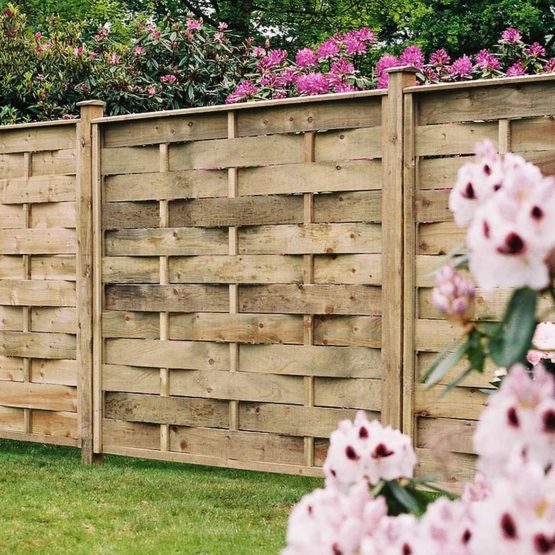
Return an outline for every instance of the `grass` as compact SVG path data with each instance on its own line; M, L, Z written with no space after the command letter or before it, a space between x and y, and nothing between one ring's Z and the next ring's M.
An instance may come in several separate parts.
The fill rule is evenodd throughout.
M303 495L321 484L318 479L267 474L108 456L104 465L82 466L79 460L79 452L73 449L0 440L0 552L14 554L31 553L50 554L120 554L124 553L238 555L278 553L284 542L286 522L292 505Z

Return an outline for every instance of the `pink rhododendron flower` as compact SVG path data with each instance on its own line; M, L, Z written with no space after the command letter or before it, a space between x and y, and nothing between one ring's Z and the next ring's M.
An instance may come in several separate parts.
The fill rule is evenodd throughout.
M150 96L154 96L156 93L156 89L153 85L149 85L146 90L148 95Z
M115 65L119 63L121 59L121 55L115 54L110 54L107 60L109 64Z
M476 145L476 153L477 161L465 164L459 169L456 182L450 194L449 203L449 209L453 212L455 221L458 226L464 226L470 223L479 207L492 197L494 193L500 190L503 184L504 175L502 169L502 162L490 140Z
M73 56L78 57L84 54L84 49L81 45L81 47L75 47L73 50Z
M35 41L39 42L42 38L42 36L43 36L41 32L36 32L34 35Z
M534 42L534 43L527 47L524 51L527 56L534 57L542 57L546 55L546 51L544 47L539 43L538 42Z
M374 32L370 30L371 29L364 27L366 28L362 28L355 32L359 40L369 42L374 42L375 40L375 36Z
M219 32L220 31L225 31L229 27L228 23L224 22L220 22L218 25Z
M442 67L446 66L450 63L451 59L450 57L444 49L439 49L430 56L429 63L434 66L438 67Z
M498 393L490 397L488 405L482 414L474 438L474 449L479 456L478 469L489 479L493 479L500 474L504 473L509 461L534 460L544 466L555 465L555 379L539 365L535 368L533 380L522 365L515 365L504 380Z
M457 78L466 79L471 77L473 70L473 65L471 59L467 55L463 55L463 56L454 61L450 67L449 70L450 75Z
M416 460L414 452L409 437L389 427L384 427L376 420L369 422L364 412L360 411L353 422L348 420L340 421L338 429L331 434L328 454L324 467L326 483L338 488L346 488L359 481L365 481L371 484L376 484L381 480L391 480L403 477L412 477Z
M330 72L337 75L344 75L353 74L355 71L355 67L353 63L348 60L344 58L340 58L338 61L334 62L331 67Z
M283 50L275 49L276 50L271 50L264 56L260 60L257 66L258 70L262 72L271 70L275 68L281 64L285 61L288 55L287 51Z
M225 102L228 104L238 102L245 99L253 96L259 92L259 89L254 84L251 80L246 80L237 86L233 93L232 93L227 97Z
M339 47L337 43L334 39L329 39L325 41L318 47L317 54L319 60L323 60L327 59L332 58L338 55L340 51Z
M521 157L509 154L503 160L501 188L486 202L479 207L468 231L467 240L470 257L470 269L478 285L483 288L502 287L519 287L528 286L534 289L542 289L549 284L553 250L555 246L555 226L550 224L555 216L555 178L544 178L537 167L524 161Z
M343 43L345 47L345 50L348 55L363 54L367 52L368 48L366 42L360 38L358 32L348 32L343 38Z
M487 71L499 70L501 66L499 59L494 55L486 49L482 49L476 56L476 63L482 70Z
M466 320L473 301L475 296L475 289L473 283L461 274L450 265L446 265L436 273L436 280L432 295L433 305L446 315L462 321Z
M542 350L551 351L555 351L555 322L540 322L537 326L533 339L533 345L537 348Z
M400 60L394 55L387 54L387 55L382 56L376 65L376 73L378 77L378 88L387 88L388 84L388 75L386 72L387 69L394 67L399 67L401 64Z
M279 76L279 82L280 86L287 86L295 83L298 77L297 73L294 70L290 69L284 69Z
M311 48L305 48L300 50L296 54L295 61L296 65L303 69L317 65L318 61L317 56Z
M141 56L145 54L145 48L141 46L140 46L133 48L133 53L137 56Z
M329 92L329 84L327 78L321 73L314 72L304 75L299 75L296 81L296 87L299 94L317 95Z
M410 65L414 66L418 68L422 68L424 64L424 56L422 52L419 47L415 46L406 47L400 57L400 65Z
M266 55L266 51L264 48L260 47L255 47L252 52L252 56L258 58L262 57Z
M522 37L521 33L516 29L514 28L508 28L503 32L501 36L501 40L508 43L515 43L520 41Z
M516 62L516 63L512 65L507 69L506 74L507 77L522 76L526 74L526 71L520 62Z
M154 30L149 33L149 38L153 40L156 40L160 38L161 36L161 31L157 29Z
M203 26L203 24L201 20L187 20L186 24L186 28L190 31L197 30L201 30Z
M543 67L544 72L549 73L555 72L555 58L553 58L551 59L545 63L544 68Z
M176 76L172 74L167 74L169 75L161 76L160 78L160 82L163 83L175 83L177 79L177 77Z
M385 516L387 509L383 499L370 499L366 483L359 483L354 485L344 493L332 488L318 489L307 495L295 507L290 515L287 536L287 547L281 555L321 555L328 554L357 555L363 535L372 531Z

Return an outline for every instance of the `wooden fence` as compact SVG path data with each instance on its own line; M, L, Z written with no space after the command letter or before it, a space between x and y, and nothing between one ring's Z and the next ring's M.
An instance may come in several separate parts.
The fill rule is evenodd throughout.
M472 377L438 403L438 390L422 390L417 376L438 350L458 332L430 304L433 271L441 264L441 255L463 240L463 232L454 227L447 209L448 187L476 141L489 136L502 152L515 151L538 163L546 173L555 173L555 75L416 88L414 70L393 69L388 90L108 118L103 118L101 102L84 103L80 120L0 128L0 311L0 436L81 446L85 462L105 453L319 476L329 436L339 419L351 417L360 408L414 436L423 474L447 469L443 479L453 486L473 468L470 434L487 397L479 391L489 379ZM508 292L478 295L476 318L497 318Z

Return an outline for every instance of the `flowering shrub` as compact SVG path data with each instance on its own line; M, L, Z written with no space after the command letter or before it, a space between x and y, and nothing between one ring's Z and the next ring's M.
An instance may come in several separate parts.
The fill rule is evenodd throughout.
M441 496L433 501L412 477L416 459L408 437L370 421L360 412L354 422L344 421L330 437L330 446L324 468L326 488L307 495L291 513L284 555L310 554L353 555L523 555L555 554L555 354L555 323L536 323L537 294L548 291L555 300L553 277L555 266L555 233L551 223L555 208L555 178L545 178L538 168L511 153L501 157L487 141L476 146L476 161L462 165L448 203L459 226L468 226L468 256L459 255L437 273L432 302L464 330L464 339L458 347L447 349L429 369L428 384L434 384L466 356L469 370L457 379L453 386L473 370L482 371L488 355L502 367L496 374L499 390L491 395L473 436L478 470L474 482L467 484L460 500L436 489ZM480 288L517 287L501 323L472 323L470 309L476 293L472 281L463 273L467 268ZM504 34L504 40L513 42L518 35L511 29Z
M266 51L262 49L254 49L253 54L260 58L256 71L227 98L228 103L259 99L282 98L290 96L322 94L332 92L345 92L375 88L387 88L388 76L386 70L390 68L411 65L419 68L418 81L426 84L486 78L555 72L555 59L546 59L546 49L538 43L529 45L522 41L522 35L515 29L509 28L502 34L495 52L483 49L474 56L465 55L453 61L444 49L434 52L427 61L418 46L407 46L399 57L388 53L380 57L371 75L364 75L360 69L368 56L376 54L376 42L374 32L364 28L344 35L338 34L313 49L305 48L298 51L293 59L289 59L284 51Z
M3 77L0 83L0 124L78 116L75 103L92 98L106 101L109 115L265 99L276 99L302 95L313 95L387 87L387 68L412 64L420 69L419 80L424 83L540 73L555 71L555 59L547 60L544 46L537 43L526 45L517 29L509 29L504 32L495 51L482 50L476 56L465 56L453 61L443 49L433 53L427 61L418 46L408 46L399 56L385 54L372 66L379 53L374 33L366 28L335 35L314 48L301 48L293 57L283 50L255 46L252 39L241 41L228 30L225 22L215 29L192 17L177 21L168 18L159 22L135 21L119 35L129 37L126 43L112 36L107 25L91 36L89 28L77 23L62 23L51 17L46 28L31 32L18 8L12 5L0 13L0 71Z
M478 472L473 483L468 484L461 499L440 498L428 504L423 515L421 505L415 503L411 511L396 516L391 504L391 485L395 484L395 495L401 498L412 495L407 478L412 476L415 458L409 439L398 432L368 421L360 412L354 422L344 421L330 439L330 447L324 469L326 478L325 487L304 497L291 513L284 555L477 555L544 554L555 553L555 378L538 365L533 380L523 366L515 365L498 392L491 396L489 405L483 413L474 436L474 446L478 456Z
M468 371L483 372L488 354L499 366L508 368L517 363L525 363L537 325L536 314L539 294L546 292L555 300L553 277L555 266L555 227L552 223L555 216L555 178L543 176L537 167L514 154L498 155L492 142L486 141L476 147L476 161L467 163L460 168L456 182L450 194L449 205L458 226L468 226L466 241L469 255L456 257L453 263L461 268L468 267L478 286L485 290L497 287L516 288L500 323L482 322L472 323L466 309L474 296L473 287L450 265L438 274L433 297L437 307L450 317L463 325L465 333L459 346L447 348L431 367L428 377L428 384L434 384L465 356L468 360ZM546 363L549 369L554 367L546 355ZM531 360L539 358L537 353Z
M0 85L0 123L73 117L78 113L75 106L78 101L94 98L106 100L108 115L223 103L229 90L233 88L253 64L249 55L251 45L249 41L238 44L222 23L220 30L214 30L193 19L182 21L164 20L158 24L138 22L132 23L132 37L128 45L113 40L107 27L101 28L95 36L88 39L80 24L62 24L52 18L47 29L30 35L25 18L13 7L0 12L0 71L2 78Z

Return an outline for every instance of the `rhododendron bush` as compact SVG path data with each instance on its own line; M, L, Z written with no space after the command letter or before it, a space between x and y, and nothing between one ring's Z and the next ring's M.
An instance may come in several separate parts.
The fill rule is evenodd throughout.
M508 76L519 76L528 74L549 73L555 71L555 59L546 59L546 50L540 43L526 44L518 30L509 27L501 36L494 52L484 49L472 56L466 55L453 60L443 48L435 52L427 60L418 46L407 46L399 56L386 54L379 58L373 72L366 76L359 68L368 66L365 62L368 56L375 56L378 48L376 35L369 29L363 28L343 34L337 34L313 49L305 48L298 51L294 57L289 58L286 51L257 48L252 53L258 60L255 71L228 96L227 103L251 100L352 91L374 88L388 88L388 68L410 65L420 69L417 77L420 83L435 83Z
M364 28L336 35L313 47L305 47L293 53L271 47L269 40L262 48L251 39L243 40L230 31L224 22L217 29L192 16L177 19L168 18L158 21L118 22L128 40L112 36L109 23L91 36L85 24L61 22L51 17L45 28L30 30L18 7L11 5L0 13L0 74L0 124L78 116L77 102L93 98L106 101L109 115L265 99L354 91L387 86L387 68L410 64L419 68L418 80L428 83L554 72L555 60L548 58L545 48L538 43L526 44L517 29L506 29L495 51L484 50L452 60L446 50L439 50L426 59L418 46L408 46L397 56L383 53L387 48L370 29Z
M544 177L536 166L513 154L499 155L490 141L476 145L476 160L462 165L448 202L458 225L468 228L466 240L467 254L454 252L449 263L437 272L433 304L462 329L462 341L447 348L431 366L426 379L431 387L458 363L466 361L467 370L450 386L456 385L472 371L484 372L486 359L491 358L500 368L493 383L500 389L491 395L473 436L474 451L478 454L476 479L467 485L460 499L413 478L416 459L409 437L358 414L354 422L342 421L330 438L330 446L324 467L325 487L304 497L290 515L285 555L310 554L351 555L505 555L555 554L555 341L555 323L538 321L538 296L555 299L553 284L555 253L555 178ZM472 322L472 306L477 294L474 282L483 291L498 287L514 289L501 322Z

